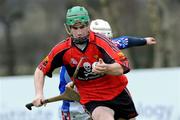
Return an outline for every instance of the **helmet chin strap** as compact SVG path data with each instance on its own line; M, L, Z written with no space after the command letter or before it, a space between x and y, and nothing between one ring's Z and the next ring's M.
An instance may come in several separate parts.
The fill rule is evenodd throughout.
M68 35L71 36L73 35L71 34L70 31L69 27L65 24L64 25L65 29Z
M73 43L78 44L82 44L87 42L88 40L88 36L84 36L86 37L78 38L73 38Z

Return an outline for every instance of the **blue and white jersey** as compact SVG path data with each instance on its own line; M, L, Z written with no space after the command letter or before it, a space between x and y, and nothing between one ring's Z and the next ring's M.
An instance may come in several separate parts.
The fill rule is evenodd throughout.
M79 103L75 101L69 101L63 100L62 105L61 107L60 105L59 112L60 110L59 114L61 114L60 117L63 117L59 119L66 120L88 120L89 118L89 116L85 111L82 105ZM71 81L70 77L67 72L65 67L63 65L60 70L60 77L59 90L61 95L65 90L66 86L67 83Z
M60 79L59 88L60 94L64 93L66 84L70 82L71 81L70 77L67 72L65 67L63 65L60 70ZM61 110L65 112L68 112L69 110L70 105L69 101L65 101L65 99L62 104Z

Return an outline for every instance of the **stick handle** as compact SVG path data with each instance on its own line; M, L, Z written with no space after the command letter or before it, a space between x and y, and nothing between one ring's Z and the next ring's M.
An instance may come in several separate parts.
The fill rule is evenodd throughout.
M74 88L75 83L74 83L76 78L79 71L80 66L82 62L82 60L86 57L81 57L81 58L76 68L72 78L73 83L71 87L72 88Z
M46 99L42 101L41 102L42 105L44 105L44 104L58 101L63 100L67 100L80 101L80 97L78 93L77 93L71 88L69 88L67 87L64 93L60 95ZM29 103L24 106L29 110L32 110L33 105L34 107L33 103Z
M32 106L34 106L33 103L29 103L24 106L29 110L32 110Z
M32 110L33 105L34 107L33 103L29 103L24 106L29 110ZM47 102L41 101L41 103L42 105L46 103ZM45 101L46 101L46 100L45 99Z
M52 99L52 101L56 101L53 99L51 97L50 99L46 99L40 103L43 104L41 105L51 102L51 100ZM29 103L24 106L29 110L32 110L33 105L34 107L33 103Z
M33 103L29 103L24 106L29 110L32 110L33 105L34 107ZM42 101L42 105L50 102L49 101L48 99L44 99L46 100Z

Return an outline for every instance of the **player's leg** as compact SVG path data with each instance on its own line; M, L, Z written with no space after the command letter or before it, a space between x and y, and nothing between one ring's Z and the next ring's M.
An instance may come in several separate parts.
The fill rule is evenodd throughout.
M114 111L111 109L107 107L103 106L99 106L93 110L92 115L92 119L95 120L114 120Z
M86 110L91 114L93 119L96 120L96 118L98 118L102 116L104 120L107 118L109 119L106 120L119 120L117 119L124 120L135 120L131 118L135 118L138 115L136 111L135 106L131 97L126 87L118 96L113 99L109 101L93 101L86 104L85 105ZM103 105L105 108L104 110L102 107ZM107 116L104 114L107 113ZM110 118L108 118L109 116Z
M116 120L135 120L135 117L139 114L136 111L136 109L133 101L129 92L127 88L125 88L119 96L118 95L114 101L114 104L116 105L115 109L114 107L115 115Z
M69 111L65 112L66 111L62 111L62 120L71 120L70 113Z

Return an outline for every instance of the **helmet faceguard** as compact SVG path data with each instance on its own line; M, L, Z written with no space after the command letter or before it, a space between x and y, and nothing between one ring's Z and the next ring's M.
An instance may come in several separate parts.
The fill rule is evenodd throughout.
M111 26L110 25L107 21L100 19L95 19L97 20L93 20L90 24L90 30L97 33L104 34L106 37L111 38L113 37L112 32Z
M79 38L73 38L73 43L78 44L82 44L87 43L88 39L88 37L86 35L85 37Z

